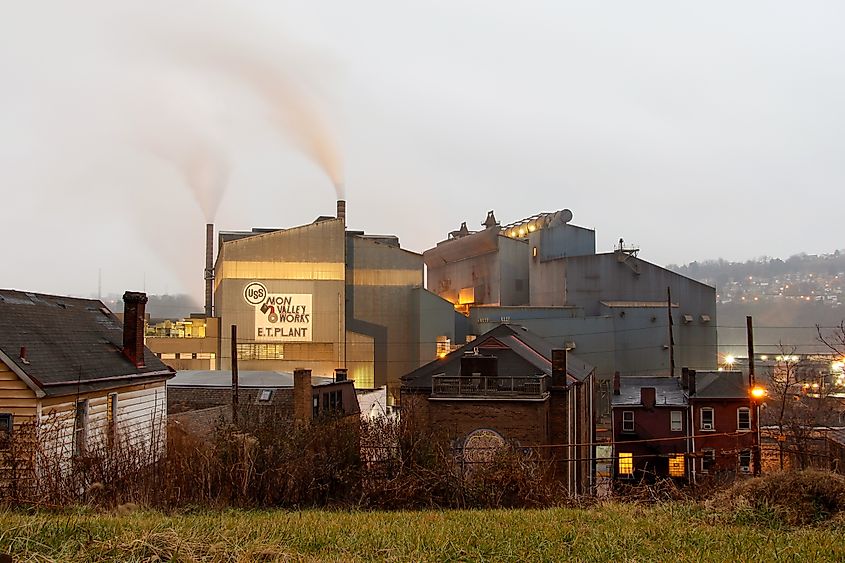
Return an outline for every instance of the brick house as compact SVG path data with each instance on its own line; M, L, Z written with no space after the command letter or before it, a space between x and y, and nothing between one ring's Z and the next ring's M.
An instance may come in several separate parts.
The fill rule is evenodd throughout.
M698 371L688 370L685 386L689 402L691 425L691 451L696 453L696 463L693 467L693 479L724 472L734 472L742 474L752 474L753 451L757 434L759 415L754 412L747 377L738 371Z
M312 376L310 370L298 369L291 373L272 371L239 371L238 392L239 411L249 416L269 417L285 420L305 422L325 416L359 416L360 412L353 382L345 377L345 370L338 369L335 377ZM176 425L189 433L202 434L212 430L221 419L231 420L232 402L232 376L230 370L188 370L179 372L167 383L168 397L167 410Z
M647 481L667 477L694 483L709 476L722 473L752 474L756 432L759 417L752 411L753 405L747 380L741 372L721 371L698 372L684 368L681 378L663 377L615 377L612 401L612 430L614 438L614 468L612 473L615 480Z
M540 455L558 460L558 477L565 480L572 494L579 495L590 489L593 481L592 465L594 368L562 350L553 350L550 344L522 327L511 325L499 325L471 342L434 361L411 372L402 378L401 398L403 407L413 404L428 427L441 429L452 439L456 450L466 457L472 457L475 447L509 444L519 447L536 447Z
M144 310L147 299L144 293L128 292L123 295L125 312L122 324L100 301L0 289L0 453L5 446L18 448L14 458L32 470L36 463L59 463L61 467L71 467L65 463L120 444L156 449L164 447L167 421L165 381L175 373L143 345ZM43 457L39 462L33 452L37 449Z
M614 379L612 402L612 429L616 450L614 456L617 460L612 474L618 479L653 480L659 477L671 477L685 480L688 476L686 461L689 450L689 437L688 402L680 381L670 377L627 377L621 378L617 375Z

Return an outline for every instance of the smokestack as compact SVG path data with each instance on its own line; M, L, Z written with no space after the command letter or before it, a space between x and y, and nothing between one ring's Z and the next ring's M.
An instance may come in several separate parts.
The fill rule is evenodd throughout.
M124 305L123 354L138 368L145 367L144 348L144 332L145 306L148 300L146 293L126 291L123 296Z
M337 218L343 220L345 225L346 213L346 201L340 198L337 202Z
M206 224L206 250L204 275L205 283L205 316L210 318L213 314L212 304L213 305L212 299L214 274L213 267L214 224Z

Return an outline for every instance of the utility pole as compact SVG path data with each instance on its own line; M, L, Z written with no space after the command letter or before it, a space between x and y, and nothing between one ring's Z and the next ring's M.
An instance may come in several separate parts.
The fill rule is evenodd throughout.
M232 324L231 327L231 357L232 379L232 418L233 424L237 426L238 422L238 404L239 400L238 393L238 367L237 344L237 325Z
M752 473L755 477L760 475L761 465L760 436L760 424L759 401L754 394L755 382L755 366L753 336L753 321L751 316L747 316L746 319L748 353L749 365L748 386L751 404L750 414L751 420L751 427L753 444L752 449Z
M671 287L667 285L667 309L669 329L669 341L670 363L670 376L675 377L675 368L674 345L673 323L671 295Z

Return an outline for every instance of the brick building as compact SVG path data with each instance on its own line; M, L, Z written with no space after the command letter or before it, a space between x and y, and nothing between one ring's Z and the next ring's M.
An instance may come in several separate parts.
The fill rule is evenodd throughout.
M613 475L616 480L651 480L668 477L695 483L704 478L721 473L749 474L753 472L753 455L756 444L759 417L755 411L747 381L741 372L716 371L698 372L684 368L681 378L663 377L615 377L612 401L612 428L614 439L614 466Z
M473 457L475 448L509 444L519 447L537 447L541 455L557 458L558 477L565 480L570 491L576 495L586 492L592 484L593 398L594 369L561 349L556 351L544 340L523 328L511 325L501 325L443 357L413 371L402 378L402 405L414 404L430 427L442 429L451 438L456 449L466 457Z
M359 416L359 408L353 382L345 378L341 369L339 378L312 376L310 370L301 369L290 373L270 371L239 371L238 392L239 410L252 416L256 413L260 416L302 422L328 415ZM167 403L168 411L187 428L202 427L206 432L222 417L230 420L232 400L232 376L229 370L180 371L167 383L168 399Z

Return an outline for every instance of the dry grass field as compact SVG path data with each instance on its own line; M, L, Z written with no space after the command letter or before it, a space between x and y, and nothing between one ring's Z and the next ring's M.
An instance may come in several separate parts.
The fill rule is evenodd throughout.
M810 526L790 526L757 511L732 510L729 515L713 511L700 504L671 502L652 506L611 503L584 508L560 508L540 510L432 511L387 512L202 510L169 515L158 512L98 513L85 509L56 512L0 511L0 552L11 553L16 561L527 561L845 561L845 519L835 518Z

